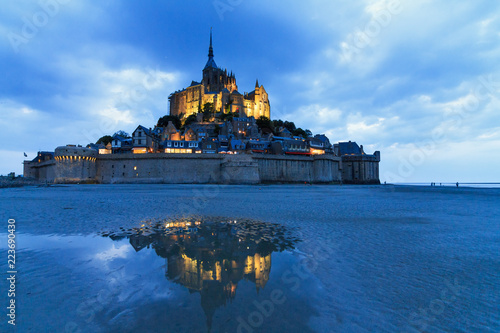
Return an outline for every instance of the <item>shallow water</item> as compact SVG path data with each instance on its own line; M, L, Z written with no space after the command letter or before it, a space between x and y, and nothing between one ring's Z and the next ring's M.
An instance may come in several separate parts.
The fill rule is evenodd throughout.
M293 251L297 238L280 225L250 221L209 220L174 220L142 224L138 228L103 233L93 236L53 236L22 234L17 236L29 245L24 247L20 254L31 259L23 263L23 274L30 278L21 290L28 290L26 299L33 305L42 300L47 304L64 306L65 312L63 318L68 322L53 320L47 322L45 311L32 309L36 314L30 316L30 322L58 331L63 325L71 330L114 332L135 331L200 331L250 331L255 328L288 331L295 328L305 332L310 330L306 324L309 316L316 313L308 301L314 296L314 288L295 288L295 282L313 280L305 266L300 272L300 281L289 269L299 264L304 255ZM57 268L52 268L48 258L54 258ZM273 314L278 320L265 322Z
M98 332L249 332L266 331L297 332L337 332L500 331L500 283L500 189L489 189L374 186L215 186L118 185L114 186L67 186L43 188L4 189L0 191L2 219L15 218L17 230L17 331ZM2 253L6 253L6 228L0 231ZM1 272L7 272L6 259L0 265ZM3 291L0 301L7 303L6 295ZM8 328L4 319L1 328Z

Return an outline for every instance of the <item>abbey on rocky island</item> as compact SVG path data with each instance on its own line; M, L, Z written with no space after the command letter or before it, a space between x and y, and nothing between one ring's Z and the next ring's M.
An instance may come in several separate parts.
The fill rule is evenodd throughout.
M255 89L248 93L241 94L238 90L235 74L219 67L215 64L212 42L212 33L211 31L208 60L202 72L203 76L201 82L192 81L189 87L173 93L169 96L170 108L170 115L178 116L181 120L193 114L200 113L206 103L212 103L215 112L232 113L239 113L239 117L253 117L257 119L262 116L264 116L270 119L270 102L265 88L256 81Z

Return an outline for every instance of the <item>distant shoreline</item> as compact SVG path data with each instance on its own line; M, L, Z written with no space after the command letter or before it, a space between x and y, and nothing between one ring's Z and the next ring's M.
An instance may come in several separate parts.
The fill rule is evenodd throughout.
M49 182L41 182L31 178L26 178L20 177L12 178L5 176L0 176L0 188L14 188L28 186L45 186L64 185L62 184L57 184ZM456 183L437 183L433 186L431 186L431 182L420 182L418 183L383 183L378 186L425 187L456 188ZM500 189L500 182L480 182L476 183L470 182L465 182L463 183L459 183L459 188L493 189ZM253 186L280 185L325 185L348 186L353 184L329 183L331 184L292 182L273 182L269 183L254 184ZM78 183L69 183L65 185L87 185L91 184L100 185L135 185L141 183L126 183L102 184L83 182ZM243 184L195 184L197 183L190 184L184 183L179 185L222 185L226 186L235 185L245 185ZM170 183L146 183L149 185L155 184L160 185L177 185ZM373 186L376 184L367 184L367 186ZM357 187L361 185L353 185Z
M4 176L0 176L0 188L11 188L29 186L38 186L45 185L45 183L43 183L34 179L30 178L26 178L20 177L13 178Z
M427 182L423 183L419 182L420 183L392 183L386 185L403 186L408 186L431 187L447 187L445 188L453 187L457 187L456 185L457 183L445 182L441 183L437 182ZM458 187L469 188L500 188L500 182L476 182L478 183L470 182L458 182L458 186ZM433 183L435 185L430 185Z

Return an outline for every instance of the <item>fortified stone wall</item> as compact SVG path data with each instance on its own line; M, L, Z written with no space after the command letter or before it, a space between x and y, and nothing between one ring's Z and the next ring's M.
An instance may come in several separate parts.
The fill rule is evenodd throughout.
M259 169L259 174L261 182L285 182L283 183L292 182L329 183L342 181L340 172L341 164L340 158L332 156L315 156L311 157L301 156L294 156L266 155L260 156L256 155L252 157L258 161Z
M49 161L46 161L39 163L28 161L24 161L24 171L23 176L27 178L33 178L40 181L45 182L54 183L56 176L55 172L56 170L56 163L53 159Z
M198 184L219 183L221 179L221 161L224 156L217 154L176 154L158 153L156 154L130 154L100 155L97 164L97 176L96 178L99 183L159 183Z
M95 150L81 147L75 147L64 146L56 148L54 156L55 160L55 176L54 183L73 183L90 182L88 183L96 182L96 177L97 171L96 166L96 162L98 154Z
M25 160L23 163L23 176L26 178L31 178L38 179L41 178L37 176L37 170L35 167L36 163L32 162L28 160Z
M227 184L257 184L261 182L259 174L259 165L255 159L253 159L251 155L242 154L240 155L226 155L221 162L221 178L220 182Z
M351 156L347 155L342 157L342 178L344 183L349 184L380 184L379 175L379 171L380 153L376 151L375 155L366 155L358 156L360 155Z
M309 157L300 157L302 158L275 155L277 156L259 156L253 157L258 161L259 169L259 174L261 182L311 182L313 178L313 158Z
M338 183L342 182L342 176L341 171L342 167L341 158L337 157L333 157L321 155L317 156L314 156L314 178L313 182L318 183L326 183L333 182Z
M374 159L355 159L343 161L343 158L328 155L306 156L256 155L190 154L108 154L99 155L94 151L73 148L59 147L64 149L56 149L55 160L33 166L25 165L25 174L32 174L39 180L59 183L94 182L106 184L119 183L158 183L181 184L247 184L270 183L301 183L305 182L316 183L378 183L378 161Z

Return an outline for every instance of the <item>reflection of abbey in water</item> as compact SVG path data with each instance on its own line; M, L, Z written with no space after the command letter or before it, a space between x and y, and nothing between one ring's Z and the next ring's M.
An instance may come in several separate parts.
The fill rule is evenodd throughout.
M166 274L168 278L177 282L190 289L200 291L208 281L215 281L224 284L224 291L230 299L234 296L237 282L244 278L256 283L257 289L264 287L269 277L271 265L271 251L259 246L254 242L243 242L232 234L232 224L206 226L202 228L188 226L193 222L177 222L170 224L177 234L148 236L136 235L130 236L130 244L138 251L146 246L152 245L158 255L168 259L168 269Z
M201 296L201 303L207 317L207 324L210 329L213 315L216 309L235 298L238 281L244 279L255 283L257 291L265 286L269 278L271 267L271 252L293 248L296 239L286 239L286 230L280 225L256 222L225 222L215 223L198 221L192 222L184 222L171 222L156 226L152 233L149 228L134 229L134 233L127 235L134 250L139 251L146 247L152 247L160 257L167 258L167 266L166 277L173 282L181 284L193 292L199 292ZM124 238L122 235L110 235L112 239Z

